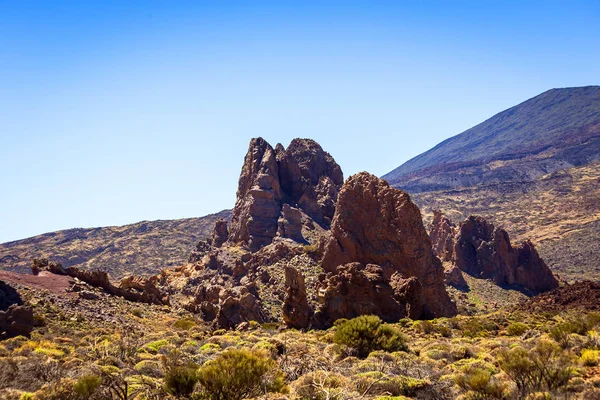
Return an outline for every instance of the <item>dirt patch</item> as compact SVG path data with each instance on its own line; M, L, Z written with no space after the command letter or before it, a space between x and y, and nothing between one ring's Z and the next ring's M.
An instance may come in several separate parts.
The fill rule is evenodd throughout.
M0 281L3 281L12 285L18 285L33 289L40 289L50 291L51 293L72 296L76 296L76 293L67 292L67 289L71 288L74 282L73 278L67 276L57 275L44 271L40 272L39 275L23 274L14 272L2 271L0 269Z

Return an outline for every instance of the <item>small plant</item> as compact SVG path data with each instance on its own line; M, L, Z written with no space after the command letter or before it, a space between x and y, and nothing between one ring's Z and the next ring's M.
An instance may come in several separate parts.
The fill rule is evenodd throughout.
M75 384L74 387L75 392L85 398L89 398L98 388L102 382L102 378L98 376L92 375L86 375L79 378Z
M522 335L529 330L529 326L521 322L515 322L510 324L507 328L507 332L509 336L520 336Z
M333 339L334 343L344 345L356 351L357 355L362 358L366 357L371 352L375 350L382 350L391 352L408 350L404 338L401 332L390 325L383 323L381 319L377 316L361 316L350 320L340 325L337 329Z
M238 400L256 397L269 392L280 392L285 388L283 373L277 368L277 364L263 352L253 351L242 349L231 349L222 353L215 359L204 364L198 371L199 381L203 388L204 397L211 400Z
M143 316L143 311L139 308L135 308L131 310L131 314L139 318L142 318Z
M489 370L478 368L473 366L464 367L463 373L456 377L456 381L457 385L470 393L470 398L477 399L506 399L508 398L506 385L496 379Z
M196 326L196 322L193 319L189 318L184 318L177 320L173 325L175 329L184 330L188 330L195 326Z
M600 357L600 350L584 349L581 354L580 360L584 366L588 366L589 367L598 365Z
M164 387L167 392L176 396L188 396L193 393L195 386L199 379L198 368L194 363L182 366L171 366L166 373L164 379Z

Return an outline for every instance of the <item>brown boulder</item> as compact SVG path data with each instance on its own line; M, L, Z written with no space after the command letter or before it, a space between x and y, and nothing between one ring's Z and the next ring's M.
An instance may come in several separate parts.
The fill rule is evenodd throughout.
M284 321L288 326L299 329L308 327L313 313L307 299L307 295L304 278L301 272L295 268L285 265L285 282L286 292L283 304L282 312Z
M33 311L31 307L26 305L19 305L13 304L5 311L0 311L0 340L20 335L28 336L33 331Z
M355 262L380 265L388 280L394 272L404 279L415 277L420 283L423 305L419 318L427 318L454 315L457 307L450 299L445 289L442 264L433 253L430 239L423 225L419 208L411 200L407 193L389 186L387 182L365 172L352 176L345 182L339 194L335 213L331 227L331 235L326 245L322 263L325 270L333 273L339 265ZM422 299L410 299L410 301L420 302Z
M469 288L468 284L465 279L461 270L455 265L451 264L449 265L445 265L444 274L445 283L456 288L460 290L465 290Z
M228 239L228 235L227 220L223 219L218 219L215 223L212 236L212 245L218 248L222 246Z
M31 307L23 304L21 297L17 291L11 286L0 280L0 340L20 335L28 336L33 329L33 311Z

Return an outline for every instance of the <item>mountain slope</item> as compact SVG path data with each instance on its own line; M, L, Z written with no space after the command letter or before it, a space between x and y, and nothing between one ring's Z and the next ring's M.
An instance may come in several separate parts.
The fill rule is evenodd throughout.
M574 88L552 89L509 109L458 135L448 139L426 152L410 160L382 177L392 184L413 193L475 185L505 182L530 181L552 172L575 166L581 166L600 159L600 85Z
M108 271L114 279L130 274L154 274L164 268L185 262L194 245L202 238L211 236L215 221L219 218L230 218L231 210L225 210L218 213L202 217L172 220L144 221L129 225L108 227L71 229L48 233L21 240L0 244L0 269L23 272L29 270L33 258L44 257L60 262L66 267L77 266L85 269L98 268Z
M421 209L425 221L431 221L433 210L441 210L455 222L464 220L469 214L481 215L496 225L506 229L515 243L529 239L533 241L542 257L553 271L569 282L585 279L600 280L600 161L581 167L575 167L549 174L531 182L494 184L446 190L417 193L411 196Z

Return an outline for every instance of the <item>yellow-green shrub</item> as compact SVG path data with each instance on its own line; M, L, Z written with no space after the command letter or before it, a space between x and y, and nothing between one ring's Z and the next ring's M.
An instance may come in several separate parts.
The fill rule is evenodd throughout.
M400 331L388 324L383 323L378 316L369 315L367 316L362 316L349 320L338 326L333 338L334 343L344 345L356 351L357 355L364 358L372 351L376 350L393 351L407 350L404 337Z
M255 397L267 392L279 392L285 388L283 374L278 368L276 363L263 352L252 351L244 349L229 349L220 354L217 358L204 364L198 371L199 382L202 387L202 395L206 398L212 400L238 400Z

